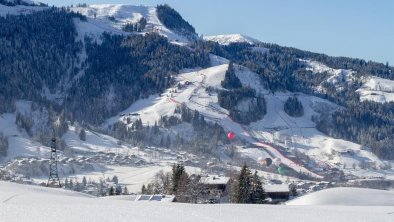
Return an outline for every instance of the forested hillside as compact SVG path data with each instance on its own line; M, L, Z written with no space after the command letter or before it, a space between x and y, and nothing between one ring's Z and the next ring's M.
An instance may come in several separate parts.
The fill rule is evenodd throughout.
M0 17L0 87L3 91L0 95L0 112L12 111L13 103L18 99L23 99L37 101L41 101L45 99L42 94L42 89L47 88L52 92L56 91L59 82L63 79L72 78L70 69L77 61L77 55L82 49L82 42L75 42L76 31L72 18L83 18L82 16L74 13L68 13L62 9L52 8L47 10L20 16L14 16Z
M260 77L264 86L273 93L287 90L293 92L301 92L306 94L313 95L330 100L346 108L338 111L332 117L328 116L323 116L315 119L319 130L333 137L346 139L371 147L374 153L383 158L390 159L394 159L394 120L393 116L394 102L384 103L378 103L370 101L360 101L360 95L355 91L362 86L361 78L367 76L372 75L390 79L394 78L394 67L385 64L351 58L341 57L333 57L322 54L314 53L293 48L279 46L274 44L260 43L253 45L246 43L234 43L227 45L221 45L215 42L198 42L197 46L217 55L227 58L245 66L257 73ZM329 73L314 73L306 69L306 64L300 59L306 59L320 62L327 65L332 68L343 69L350 69L354 71L354 81L350 82L346 82L346 86L338 90L338 85L328 82L323 81L329 78ZM257 50L252 50L256 47L263 47L269 49L269 53L263 53ZM318 85L322 85L323 91L315 90ZM301 106L297 112L298 116L302 114Z
M355 91L362 86L364 77L373 76L394 80L394 67L385 64L344 57L335 57L267 43L235 43L224 45L198 39L194 27L182 18L180 14L167 5L158 5L156 9L157 17L164 26L189 39L185 46L169 43L168 39L157 33L144 33L142 29L128 35L116 35L104 33L97 39L87 36L81 39L75 22L88 22L86 17L62 8L49 8L29 14L0 16L0 113L15 112L15 102L22 99L31 101L54 112L62 113L64 120L78 121L87 125L98 126L108 118L117 114L138 100L163 91L174 85L174 78L181 70L207 67L211 65L209 53L231 60L218 94L218 102L221 107L227 109L232 120L239 123L247 125L263 118L266 113L267 105L264 97L254 89L241 84L235 73L234 64L241 65L256 73L264 88L271 94L288 91L321 97L337 104L342 107L333 113L313 117L319 130L333 137L346 139L369 147L381 158L394 159L394 102L378 103L370 101L360 101L360 94ZM314 72L308 68L308 61L316 61L334 69L345 69L352 78L338 77L338 82L328 80L333 76L328 72ZM296 97L291 97L285 104L283 108L290 117L300 117L304 115L303 107ZM193 124L197 128L209 130L219 137L224 135L216 125L210 125L201 120L201 124ZM162 125L171 125L171 121L179 121L167 116L163 119ZM119 124L116 129L120 132L130 132ZM194 122L189 118L180 118L180 122ZM142 20L143 26L147 26L147 20ZM2 147L5 143L6 139L2 137ZM129 138L120 133L118 137ZM132 26L131 32L136 31Z
M154 93L158 93L167 88L171 83L171 76L183 68L204 67L209 65L209 58L207 53L191 50L171 44L163 37L156 34L124 36L104 34L100 44L87 37L83 41L76 41L77 32L73 20L75 18L86 20L84 16L61 9L51 8L47 10L25 15L0 17L0 45L2 49L0 53L0 85L2 89L1 97L0 112L13 112L13 104L16 100L21 99L36 101L46 106L59 104L48 101L47 94L58 94L66 98L66 102L60 106L58 110L65 110L69 118L94 124L99 124L107 118L125 108L138 99ZM87 61L80 61L79 55L85 49L87 56ZM73 81L82 68L84 74ZM76 66L82 62L81 67Z

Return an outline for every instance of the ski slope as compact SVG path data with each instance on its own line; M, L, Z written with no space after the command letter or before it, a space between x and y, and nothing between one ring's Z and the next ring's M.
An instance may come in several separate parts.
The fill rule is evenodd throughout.
M204 116L206 120L218 123L227 131L232 131L241 139L251 144L262 147L267 152L274 158L280 159L282 163L292 168L297 172L303 172L315 177L321 177L287 158L273 147L258 140L249 133L245 126L235 122L228 116L229 112L218 105L217 93L213 92L207 92L206 88L210 87L218 89L222 89L221 82L224 78L228 65L225 60L221 60L216 57L211 57L213 64L217 64L209 68L196 71L179 74L176 79L179 83L185 86L173 93L173 89L169 89L160 96L152 96L147 99L140 100L131 105L128 109L109 119L101 126L105 128L120 120L126 123L126 115L133 114L135 115L129 119L141 118L144 125L151 124L159 120L161 116L169 116L174 114L175 108L181 104L185 104L190 110L197 110L200 114ZM256 74L244 68L237 67L237 76L241 77L241 82L246 85L256 88L260 94L265 92L258 81ZM185 85L186 81L191 84Z
M356 206L328 206L324 207L316 206L258 205L224 204L208 205L185 204L162 202L136 202L132 199L122 198L97 198L74 192L60 189L23 185L12 183L0 182L0 221L14 222L37 221L131 221L147 222L154 221L168 222L179 221L184 222L207 221L227 222L232 221L255 221L264 218L265 221L272 221L283 222L287 221L320 222L330 221L345 222L354 221L387 222L394 220L393 208L386 206L370 206L366 207Z
M222 89L221 84L228 66L228 60L212 55L211 60L212 67L178 74L175 79L183 87L179 89L171 88L160 95L154 95L136 102L127 109L106 121L103 125L104 129L112 125L119 120L126 123L127 118L134 120L140 117L144 125L152 125L163 116L173 115L177 106L184 103L190 110L197 110L206 120L218 123L227 131L233 131L238 138L248 143L261 148L261 152L252 149L240 151L243 155L256 160L260 157L270 157L279 159L282 163L298 172L302 172L315 177L322 178L318 174L293 161L276 148L273 144L286 148L290 153L300 152L306 154L315 161L314 165L308 166L320 171L324 168L343 167L348 168L347 173L351 173L349 168L354 164L358 165L363 162L375 163L379 167L388 163L381 160L375 155L358 144L343 140L332 138L318 131L315 127L315 123L311 120L313 116L331 113L342 107L323 99L299 93L284 92L272 94L264 88L257 74L242 66L234 65L237 76L243 85L255 89L257 93L265 98L267 105L267 113L262 119L245 126L232 121L227 110L219 106L216 91L206 91L208 87L214 89ZM304 116L295 118L288 115L283 109L284 104L287 99L295 94L304 107ZM331 69L321 64L312 63L311 69L317 72L329 72L333 75L340 75L347 72ZM388 175L394 175L392 170L384 173ZM371 172L366 175L375 176L377 172ZM185 86L186 82L191 83Z
M319 191L305 195L290 201L285 204L289 205L330 205L353 206L390 206L394 207L394 191L379 190L360 188L340 187L342 188L332 188Z

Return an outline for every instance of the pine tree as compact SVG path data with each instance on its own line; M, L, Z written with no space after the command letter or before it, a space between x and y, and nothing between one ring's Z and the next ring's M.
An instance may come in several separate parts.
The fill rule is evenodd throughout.
M257 173L257 171L255 171L255 172L252 179L252 193L251 191L252 196L251 201L256 204L260 204L264 203L266 198L266 194L262 185L262 183Z
M80 133L79 134L79 139L83 141L86 141L86 133L84 129L81 129Z
M229 89L233 89L242 88L242 84L237 76L236 76L235 71L232 60L229 64L228 69L225 74L225 78L221 83L222 87Z
M74 187L73 181L71 178L69 184L69 189L73 189Z
M145 184L143 184L141 190L141 194L146 194L147 192L147 188L146 190Z
M66 178L64 184L65 182L64 187L67 189L69 189L69 183L68 178Z
M180 164L174 164L172 169L172 173L170 183L170 194L172 194L176 195L178 201L182 202L186 202L187 197L186 196L187 192L187 188L189 177L185 170L184 166Z
M252 187L251 174L250 170L247 166L246 163L242 168L240 173L237 179L237 182L235 186L234 193L234 201L237 203L250 203L251 201L251 197L250 192Z
M125 186L123 190L123 195L128 195L129 194L127 186Z
M118 177L115 175L114 175L111 181L115 183L116 184L118 184Z
M85 188L87 184L87 182L86 177L84 176L82 180L82 184Z
M117 195L121 195L122 191L122 189L120 185L117 185L115 189L115 194Z
M111 186L109 190L109 196L111 196L115 194L115 190L113 186Z

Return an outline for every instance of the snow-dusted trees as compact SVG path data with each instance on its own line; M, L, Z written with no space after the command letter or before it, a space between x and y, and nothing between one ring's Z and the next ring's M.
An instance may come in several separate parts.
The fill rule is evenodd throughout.
M33 119L31 117L23 115L22 114L18 112L16 116L16 118L15 122L18 127L19 130L24 129L29 136L31 136L34 134L32 133Z
M234 66L232 61L230 61L227 71L226 71L224 80L221 83L221 84L223 88L232 89L241 88L242 86L242 84L237 76L236 77Z
M144 30L147 23L146 19L143 17L136 23L128 23L123 26L122 30L126 32L142 32Z
M5 156L7 156L8 146L9 145L8 142L8 138L3 135L3 133L0 133L0 157Z
M266 113L266 103L264 97L260 97L256 96L256 91L249 87L235 88L237 89L219 91L218 96L218 101L220 106L229 110L230 112L230 116L234 121L245 124L249 124L249 123L257 120L262 118ZM247 102L247 109L239 107L241 102Z
M296 96L291 96L293 97L289 97L284 104L284 110L289 116L296 117L300 117L304 115L304 110L302 104L298 99Z
M184 20L180 14L168 5L166 4L164 5L159 5L156 7L157 11L157 15L160 21L168 28L178 32L186 36L190 36L191 37L196 35L194 27Z
M111 181L115 183L116 184L118 184L119 181L117 176L115 175L114 175Z
M85 129L81 129L79 135L79 139L83 141L86 141L86 133Z
M187 200L187 193L188 189L187 188L189 180L189 176L186 172L185 167L181 164L174 164L172 168L172 173L170 181L169 192L170 194L174 194L175 195L177 200L181 202L186 202Z

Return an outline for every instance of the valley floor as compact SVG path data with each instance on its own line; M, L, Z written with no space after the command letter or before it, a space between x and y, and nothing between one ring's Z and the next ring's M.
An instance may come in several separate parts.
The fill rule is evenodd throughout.
M167 221L288 221L309 221L314 222L335 221L339 222L360 221L367 221L386 222L394 220L394 211L392 206L299 206L277 205L243 205L229 204L203 205L171 203L136 202L111 198L96 198L73 192L59 189L23 185L12 183L0 182L0 221L72 221Z

